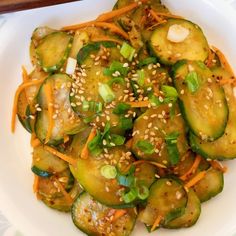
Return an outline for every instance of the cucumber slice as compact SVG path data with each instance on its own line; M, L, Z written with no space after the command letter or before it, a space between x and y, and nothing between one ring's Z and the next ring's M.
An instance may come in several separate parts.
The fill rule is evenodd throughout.
M54 155L45 150L43 146L39 146L35 148L34 147L33 154L32 167L32 171L36 174L43 177L47 177L45 173L47 173L50 175L49 176L53 174L59 173L67 169L68 168L68 164L66 162Z
M30 133L32 132L31 121L30 117L29 119L30 111L28 103L26 96L25 91L22 91L19 96L18 102L17 105L17 115L19 120L24 128Z
M229 85L224 85L224 89L228 104L229 108L229 117L227 125L223 136L213 142L206 142L202 141L197 137L194 134L190 133L190 138L189 136L191 146L194 151L198 153L202 156L206 158L222 160L225 159L232 159L236 158L236 128L235 124L236 116L236 109L235 105L236 103L236 99L233 92L233 88ZM220 77L221 76L225 79L230 79L231 75L223 69L220 68L213 71L215 77Z
M139 216L139 220L149 226L153 225L158 216L162 217L161 225L165 225L176 218L181 216L184 214L187 201L187 194L184 188L181 183L180 183L175 180L168 178L161 178L152 185L150 189L150 194L148 199L146 208L141 212Z
M193 189L202 203L210 199L215 196L221 192L222 192L224 185L224 179L223 174L221 171L211 168L206 172L206 176L195 185L194 184Z
M176 228L190 227L196 223L200 215L201 211L201 204L199 199L195 192L191 189L190 189L188 193L188 200L187 205L185 211L185 213L181 216L171 221L165 225L164 226L165 228L178 229Z
M46 94L45 89L46 83L50 86L53 92L54 110L56 115L53 120L54 123L51 136L48 144L52 145L56 145L62 142L65 135L75 134L77 132L83 127L83 123L81 122L79 118L73 111L70 104L69 97L70 91L73 81L70 77L65 74L55 74L45 79L47 80L43 83L37 96L37 100L39 105L42 109L42 111L38 112L36 120L35 129L36 134L42 143L44 143L46 138L47 132L49 126L48 107Z
M36 49L36 53L38 61L38 62L42 68L45 72L53 72L58 70L62 67L68 56L71 49L73 37L68 34L64 32L53 32L43 38Z
M107 153L103 153L98 156L93 156L91 153L87 159L81 159L80 154L87 140L87 138L90 132L90 127L88 130L84 130L82 133L78 134L74 137L73 141L70 147L70 155L78 159L78 164L76 168L73 168L72 172L76 179L91 196L98 201L103 204L115 208L124 208L134 206L129 204L124 203L121 197L121 187L115 179L107 179L101 175L101 168L105 165L109 164L110 165L117 166L121 172L125 172L133 160L132 156L124 161L124 157L127 152L126 148L122 146L111 148L109 148Z
M168 65L172 65L178 61L183 59L192 60L197 60L204 61L208 58L209 47L206 39L200 27L192 22L182 19L168 19L166 24L162 24L155 29L152 34L149 43L150 52L154 55L159 59L161 63ZM185 40L178 43L170 41L167 37L169 29L174 25L180 26L189 31L189 33Z
M39 177L39 189L38 193L40 198L47 206L56 210L67 212L70 211L71 206L73 202L68 202L65 197L61 192L56 183L55 178L59 181L72 198L76 197L81 191L81 189L75 181L74 183L74 179L71 174L68 168L66 170L58 174L59 175L52 176L48 178Z
M202 63L197 61L189 62L191 61L180 61L175 65L173 69L174 79L174 84L179 94L179 100L181 111L192 132L197 136L203 140L208 141L213 141L217 139L223 135L227 123L228 117L228 108L227 103L223 89L212 76L212 72ZM196 87L190 89L186 81L191 75L191 80L194 74L194 81L189 81L191 86L194 86L193 82L197 83ZM192 89L196 91L190 90Z
M137 118L134 124L133 133L132 151L138 158L157 162L163 164L167 166L171 164L170 161L165 140L166 135L176 131L179 132L179 136L177 139L177 145L180 157L186 153L188 149L188 144L185 136L186 134L185 125L183 120L181 116L179 116L177 107L175 114L172 118L169 115L170 111L170 107L167 105L161 105L158 107L154 107L149 109L143 114ZM150 142L155 148L154 152L150 153L144 153L138 146L138 142L144 140Z
M108 207L101 204L95 200L87 193L83 192L78 197L73 204L72 209L72 219L75 225L82 231L88 235L94 235L100 236L102 235L106 236L110 235L123 236L129 236L131 233L135 224L136 218L135 209L126 209L127 213L122 216L116 220L112 221L111 218L115 213L116 210Z

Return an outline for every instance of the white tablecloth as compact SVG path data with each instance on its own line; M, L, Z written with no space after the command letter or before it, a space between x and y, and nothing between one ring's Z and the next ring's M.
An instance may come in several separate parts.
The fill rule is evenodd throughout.
M22 236L24 235L20 233L6 218L0 211L0 236ZM236 0L226 0L224 1L230 2L235 9L236 9ZM0 14L0 29L3 23L4 24L5 19L2 18ZM233 235L231 236L236 236L236 233Z

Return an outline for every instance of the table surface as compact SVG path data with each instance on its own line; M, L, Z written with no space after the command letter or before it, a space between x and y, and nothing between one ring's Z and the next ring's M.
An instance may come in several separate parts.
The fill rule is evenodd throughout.
M6 218L3 214L2 212L1 214L1 208L0 210L0 236L23 236L23 234L16 229ZM236 0L223 0L229 2L236 11ZM4 18L0 16L0 33L1 31L1 27L4 23ZM9 1L7 0L0 0L0 2L3 1ZM233 235L231 236L236 236L236 233ZM0 5L1 7L1 3Z

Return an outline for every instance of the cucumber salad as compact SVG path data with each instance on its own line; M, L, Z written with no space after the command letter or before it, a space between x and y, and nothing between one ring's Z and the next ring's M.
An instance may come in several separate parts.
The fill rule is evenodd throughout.
M175 229L194 226L201 214L201 203L209 200L222 192L224 184L224 174L227 169L220 161L236 158L236 91L234 74L223 53L218 49L209 45L200 26L180 16L174 15L158 0L118 0L112 11L104 13L91 21L57 29L52 29L45 26L36 28L32 34L30 49L30 56L34 69L29 73L22 66L22 82L15 94L12 118L12 132L14 132L16 116L27 131L31 133L32 159L32 171L34 175L33 189L38 199L53 209L70 213L75 226L88 235L115 236L127 236L131 234L136 222L142 222L150 233L160 228Z

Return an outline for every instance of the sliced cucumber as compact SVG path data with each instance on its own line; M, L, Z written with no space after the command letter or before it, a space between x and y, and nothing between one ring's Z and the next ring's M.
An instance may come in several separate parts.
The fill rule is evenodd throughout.
M26 96L25 91L22 91L19 96L18 102L17 105L17 112L18 118L24 128L30 133L32 132L31 121L30 116L29 118L30 112L30 111L28 103Z
M43 177L48 177L44 175L46 174L44 173L49 173L49 175L50 175L62 172L68 168L68 164L66 162L54 155L45 150L43 146L39 146L35 148L34 149L33 154L32 167L32 171L36 174Z
M139 217L140 221L148 225L153 225L158 216L162 218L161 225L165 225L184 214L187 201L187 194L183 187L181 183L180 183L175 180L168 178L161 178L152 185L150 189L150 194L148 199L146 208L140 213Z
M72 219L75 225L82 231L88 235L106 236L110 235L123 236L129 236L131 233L135 224L136 218L136 214L134 209L126 209L126 213L122 216L115 220L111 220L117 210L108 207L101 204L95 200L87 193L83 191L75 201L72 207Z
M206 176L195 185L194 184L193 189L202 203L210 199L215 196L221 192L222 192L224 185L224 179L223 174L221 171L211 168L206 172Z
M229 117L225 131L223 136L213 142L205 142L201 140L197 137L194 134L190 133L190 140L191 146L193 150L201 155L206 158L223 160L224 159L232 159L236 158L236 128L235 124L236 118L236 109L235 105L236 103L236 99L233 92L233 88L228 84L229 85L224 85L224 89L228 104L229 108ZM216 77L223 76L224 79L230 79L230 74L221 68L214 70L214 76Z
M195 60L205 61L208 57L209 47L206 39L200 27L192 22L182 19L168 19L166 24L162 24L155 29L152 34L149 42L149 46L151 53L157 57L162 64L172 65L178 61L182 59ZM189 32L186 38L182 41L177 43L171 41L167 39L168 32L172 26L178 26L182 27Z
M69 170L70 169L68 169L55 176L52 176L48 178L39 177L39 190L38 192L39 196L44 203L51 208L61 211L69 212L70 208L71 208L72 202L68 202L58 186L55 180L55 178L58 180L72 198L76 196L75 191L81 192L81 188L76 184L74 183L74 179L71 174Z
M73 37L68 34L64 32L53 32L43 38L36 49L36 54L40 65L46 73L47 72L52 72L56 71L62 67L68 56L71 49Z
M171 228L173 229L186 227L190 227L196 223L200 215L201 211L201 204L199 199L195 192L191 189L190 189L188 193L188 200L187 205L185 211L183 215L171 221L165 225L163 226L166 228Z
M171 118L169 114L171 108L167 105L161 105L158 107L150 108L135 121L133 131L134 135L132 145L132 150L138 158L148 160L154 161L166 165L166 166L170 165L170 161L165 140L165 136L173 132L178 132L179 136L177 139L177 145L180 157L185 154L188 149L187 141L185 136L186 134L185 125L183 120L179 113L177 107L176 110L175 115ZM138 142L145 140L149 142L153 145L153 149L152 153L144 153L138 146Z
M70 90L73 82L71 78L65 74L54 74L46 79L46 80L42 85L39 92L37 98L39 106L43 109L38 113L35 126L35 131L37 136L43 144L45 141L49 125L49 120L48 103L45 88L46 85L50 87L52 91L54 104L52 104L54 107L54 113L52 117L53 119L53 125L52 134L48 143L49 144L56 145L63 141L65 135L75 134L77 132L82 128L83 124L80 120L78 116L74 113L71 107L69 99Z
M173 69L174 77L174 83L177 90L179 94L179 99L181 111L192 132L197 136L203 140L207 140L212 141L217 139L223 135L227 123L228 117L228 107L223 88L222 88L212 76L212 72L202 63L197 61L192 62L188 61L180 61L175 65ZM190 86L195 86L192 88L188 87Z
M37 60L36 49L42 39L46 36L56 31L56 30L50 28L45 26L41 27L37 27L33 32L31 37L30 52L30 58L33 65L35 65L37 64Z

